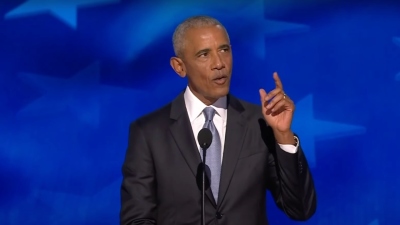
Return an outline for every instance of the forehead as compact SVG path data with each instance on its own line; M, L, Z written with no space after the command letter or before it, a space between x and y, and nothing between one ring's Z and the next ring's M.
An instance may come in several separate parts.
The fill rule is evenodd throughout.
M192 28L188 29L185 36L185 49L192 49L211 48L215 46L217 47L220 45L225 44L229 44L229 42L227 34L224 28L218 25L213 25L215 26L208 26L204 27Z

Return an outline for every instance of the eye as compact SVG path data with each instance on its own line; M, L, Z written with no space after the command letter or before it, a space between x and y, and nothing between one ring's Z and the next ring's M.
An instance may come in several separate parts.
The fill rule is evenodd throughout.
M224 52L229 52L229 48L222 48L221 51Z
M206 52L202 53L198 56L201 57L205 57L209 54Z

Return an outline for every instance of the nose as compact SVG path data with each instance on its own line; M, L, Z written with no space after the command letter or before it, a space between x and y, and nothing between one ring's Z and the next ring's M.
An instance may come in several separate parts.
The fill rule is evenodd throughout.
M214 58L212 66L213 71L214 70L220 70L224 68L225 68L225 64L221 57L218 53L216 53L213 58Z

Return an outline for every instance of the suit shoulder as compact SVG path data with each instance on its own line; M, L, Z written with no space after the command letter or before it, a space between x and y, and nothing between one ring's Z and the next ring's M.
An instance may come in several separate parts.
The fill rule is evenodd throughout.
M256 115L258 118L258 116L262 116L261 105L250 102L242 99L238 99L238 100L241 104L249 116L250 115Z
M265 119L262 112L262 108L261 104L256 104L245 100L239 99L238 100L243 108L244 109L242 114L246 119L249 125L250 123L252 128L256 127L259 128L265 137L269 136L273 137L273 133Z
M169 121L169 117L171 108L171 103L169 103L157 109L146 114L141 116L135 120L131 122L131 125L134 124L138 125L143 128L153 128L154 130L154 127L159 126L163 124L167 121Z
M245 107L243 108L255 110L261 109L261 106L258 104L253 103L242 99L238 99L242 104Z

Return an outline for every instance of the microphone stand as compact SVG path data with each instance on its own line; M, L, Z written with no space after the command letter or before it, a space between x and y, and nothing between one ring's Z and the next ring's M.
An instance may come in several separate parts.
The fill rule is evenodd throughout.
M197 172L196 181L197 179L197 185L199 189L201 192L201 225L205 225L205 191L209 188L210 184L210 183L206 175L206 161L205 163L206 155L206 150L208 147L203 148L202 146L203 152L203 161L198 165Z
M199 132L198 137L198 141L200 146L203 151L203 159L198 166L197 171L196 179L197 185L201 192L201 225L205 225L205 191L209 188L210 184L210 182L206 175L206 151L210 146L212 142L212 134L210 130L206 128L204 128Z
M205 188L206 190L205 185L206 187L205 183L206 177L205 178L206 158L206 148L203 148L203 162L201 163L202 165L202 179L201 196L201 225L205 225Z

